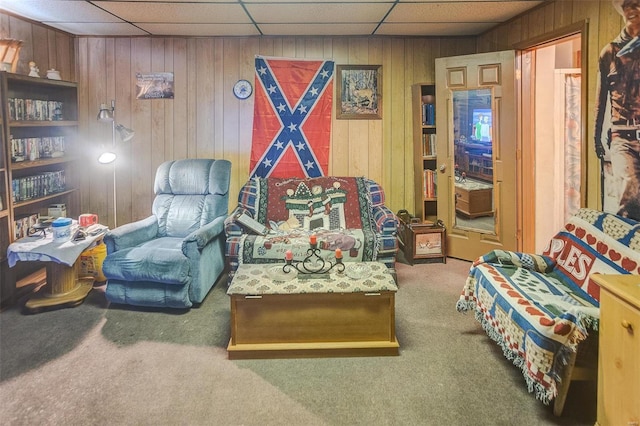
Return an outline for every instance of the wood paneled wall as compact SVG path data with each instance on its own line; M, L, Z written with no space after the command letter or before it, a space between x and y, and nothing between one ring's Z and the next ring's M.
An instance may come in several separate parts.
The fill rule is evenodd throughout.
M388 204L393 211L413 206L413 171L411 85L434 80L434 59L438 57L511 49L514 43L525 41L584 20L588 21L588 52L583 52L583 60L589 61L587 108L592 109L595 86L595 64L601 47L619 33L623 23L609 1L557 0L545 4L477 38L363 37L310 37L122 38L74 37L0 13L1 36L25 40L18 73L28 73L27 61L34 59L42 70L58 68L65 79L79 81L81 137L85 145L82 196L83 211L98 212L103 222L113 225L113 191L111 166L97 166L95 160L102 145L110 145L111 127L95 120L100 104L116 100L116 121L135 130L136 134L132 143L120 147L122 154L116 165L118 224L145 217L150 211L154 170L159 163L169 159L210 157L229 159L233 165L231 205L235 205L237 191L247 178L252 129L253 99L238 101L231 92L232 85L241 78L253 81L253 59L256 54L297 58L332 58L338 64L381 64L383 76L383 120L333 120L330 173L336 175L366 175L382 184L386 191ZM170 71L175 74L175 100L135 100L135 73ZM591 148L588 163L588 186L590 194L597 193L599 165ZM587 124L589 149L593 138L593 118L590 113ZM595 207L598 196L589 196L588 205Z
M623 18L615 11L610 0L556 0L545 4L502 25L484 34L477 39L478 52L487 52L512 49L514 44L540 38L581 22L587 22L587 30L586 51L582 51L582 61L586 61L587 67L586 83L587 93L586 102L587 118L585 128L586 132L585 136L587 156L586 206L593 208L600 209L600 160L596 157L594 147L594 111L598 56L603 47L619 34L624 25Z
M333 175L367 176L381 183L386 190L388 205L394 210L413 205L413 173L411 84L434 79L434 59L439 56L471 53L475 48L475 40L468 38L393 38L297 37L269 38L247 37L193 38L112 38L80 37L78 41L78 73L81 90L80 109L89 147L96 151L101 144L108 144L111 136L110 128L94 120L100 104L116 100L116 121L135 130L136 136L116 164L118 224L146 216L150 211L154 170L161 162L170 159L211 157L229 159L232 163L231 205L235 206L239 188L248 179L252 129L253 97L243 101L236 99L232 93L232 86L239 79L254 80L254 55L300 58L331 58L338 64L381 64L383 80L383 120L333 120L329 173ZM111 213L111 166L87 172L83 192L85 210L98 212L103 218ZM134 90L136 72L174 72L175 98L171 100L136 100ZM87 163L97 156L97 151L87 155Z
M23 41L16 73L21 74L29 74L30 70L28 63L32 61L36 62L42 77L46 76L46 71L50 69L59 70L63 80L76 81L76 61L74 45L75 38L69 34L6 14L0 13L0 38L9 38Z

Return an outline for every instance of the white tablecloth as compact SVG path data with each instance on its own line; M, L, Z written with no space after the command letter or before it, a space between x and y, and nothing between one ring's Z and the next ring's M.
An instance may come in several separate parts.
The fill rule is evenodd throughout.
M29 236L18 240L11 244L7 250L7 254L9 266L12 267L19 261L51 261L72 266L83 251L89 247L97 240L102 237L108 228L105 226L101 233L92 236L88 235L84 240L74 241L54 242L52 233L48 231L45 239L40 235Z

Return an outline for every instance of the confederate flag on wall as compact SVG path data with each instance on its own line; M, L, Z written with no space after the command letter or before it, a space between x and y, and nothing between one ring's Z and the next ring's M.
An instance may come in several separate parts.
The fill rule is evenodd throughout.
M328 170L329 148L330 144L334 65L332 61L273 58L255 56L255 97L252 144L250 164L251 177L315 177L327 175Z

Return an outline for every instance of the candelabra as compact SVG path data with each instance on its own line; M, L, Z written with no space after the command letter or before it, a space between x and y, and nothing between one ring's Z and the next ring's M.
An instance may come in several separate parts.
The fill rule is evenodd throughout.
M292 273L295 269L298 273L299 278L329 278L329 272L335 268L340 273L344 272L345 266L342 260L342 254L341 249L335 249L335 262L323 259L320 255L320 250L317 246L317 242L313 234L310 239L310 247L307 251L307 255L302 261L294 262L291 250L287 250L285 257L285 263L282 269L284 273Z

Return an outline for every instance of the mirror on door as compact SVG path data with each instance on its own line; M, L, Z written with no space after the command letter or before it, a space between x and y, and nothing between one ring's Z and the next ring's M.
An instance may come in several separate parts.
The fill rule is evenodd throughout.
M493 161L493 130L494 115L492 105L492 89L479 88L470 90L453 90L452 95L454 144L455 202L455 220L454 227L465 230L483 233L495 233L495 217Z

